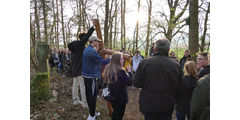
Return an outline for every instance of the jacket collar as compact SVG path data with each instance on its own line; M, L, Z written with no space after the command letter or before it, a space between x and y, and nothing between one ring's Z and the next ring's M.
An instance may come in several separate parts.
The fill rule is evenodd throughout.
M168 53L160 52L156 53L152 56L158 56L156 55L164 56L168 57L169 56Z

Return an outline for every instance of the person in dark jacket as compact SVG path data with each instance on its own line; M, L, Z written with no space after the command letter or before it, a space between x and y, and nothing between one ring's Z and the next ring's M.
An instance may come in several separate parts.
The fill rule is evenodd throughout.
M185 63L187 58L191 58L190 51L189 50L185 50L184 52L184 56L180 59L180 66L183 71L184 65Z
M51 69L55 66L54 61L54 48L51 48L49 60L49 62L51 70L53 70Z
M192 93L194 89L197 85L197 66L194 61L189 61L185 63L184 68L185 73L183 79L183 84L181 96L179 101L177 101L176 106L176 114L177 120L185 120L185 116L187 115L188 120L190 120L190 103L192 95Z
M122 65L124 61L123 56L119 53L114 53L110 62L106 67L103 74L104 74L104 81L108 81L109 84L110 96L115 98L112 102L111 100L111 105L112 105L114 110L112 116L111 115L112 120L122 120L123 116L125 111L126 105L128 102L127 85L131 85L131 77L132 77L130 65L128 65L127 69L127 73L122 66Z
M194 90L192 95L190 111L190 120L210 120L210 72L203 77L199 79L197 86ZM208 63L210 63L210 56L208 53Z
M208 53L206 52L202 52L198 54L197 61L198 68L200 69L198 76L200 78L209 73L210 73L210 62L208 60Z
M210 73L199 79L197 87L194 90L192 95L190 111L190 120L210 120Z
M68 50L66 49L64 49L62 56L62 71L63 75L69 75L66 73L68 73L70 66L70 57L68 53Z
M168 57L168 53L170 49L170 41L167 39L160 39L155 42L154 49L154 55L141 61L136 72L136 73L133 78L133 84L137 87L142 89L140 93L139 100L139 107L140 111L144 114L145 120L171 120L172 116L171 118L174 108L174 105L176 102L180 93L180 90L182 82L182 71L180 68L179 64L172 60Z
M93 26L89 29L87 33L81 33L79 36L79 40L74 41L68 44L68 47L71 52L71 62L72 74L73 80L72 93L72 97L74 102L72 103L75 105L82 103L83 108L87 108L87 104L85 92L85 88L84 81L81 75L82 65L82 55L85 48L85 44L87 43L89 37L91 36L95 29L94 28L95 23L93 20ZM80 86L81 95L82 101L79 100L78 93L78 86Z

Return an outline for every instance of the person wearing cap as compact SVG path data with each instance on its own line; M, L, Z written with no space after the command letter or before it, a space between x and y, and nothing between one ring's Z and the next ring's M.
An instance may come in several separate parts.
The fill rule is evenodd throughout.
M95 120L98 115L99 117L100 113L96 112L96 102L98 87L99 82L101 78L101 66L106 64L110 62L110 58L104 59L100 56L98 52L97 52L99 47L99 43L101 40L96 37L98 36L91 36L89 39L90 45L84 50L82 58L82 74L84 79L86 95L88 105L90 114L87 119L88 120Z
M82 103L83 108L87 108L87 104L85 92L85 86L84 81L81 75L82 63L82 55L84 48L85 50L85 45L87 42L90 36L91 36L95 29L94 30L95 21L93 21L93 26L89 29L87 33L81 33L79 36L79 40L74 41L68 44L68 47L71 52L71 58L70 63L72 68L72 72L73 82L72 91L73 105L76 105ZM78 93L78 87L80 86L81 95L82 101L79 100Z

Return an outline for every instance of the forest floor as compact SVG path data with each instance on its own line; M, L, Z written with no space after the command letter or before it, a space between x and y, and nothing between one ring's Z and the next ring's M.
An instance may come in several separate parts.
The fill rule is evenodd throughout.
M81 105L73 105L72 96L72 79L68 77L64 77L58 74L54 71L51 72L50 82L51 86L50 87L51 91L55 91L58 93L57 96L57 101L52 102L50 101L41 101L38 105L30 107L30 119L33 120L86 120L88 116L88 109L83 109ZM140 90L138 89L131 89L129 86L128 91L129 101L126 107L126 109L124 115L123 120L143 120L144 118L143 114L139 111L138 99L139 97ZM101 114L98 118L98 120L108 120L112 119L107 115L108 111L106 101L99 95L97 99L97 105L96 110L100 112ZM36 73L35 71L31 69L30 77L31 81L34 77ZM175 116L173 113L173 120L175 120Z

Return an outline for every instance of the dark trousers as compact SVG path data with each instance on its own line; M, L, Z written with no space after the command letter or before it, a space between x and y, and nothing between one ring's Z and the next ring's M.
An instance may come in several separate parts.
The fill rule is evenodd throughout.
M97 91L97 87L96 90L95 88L94 95L92 95L92 83L94 79L95 78L84 78L85 87L86 97L87 103L90 111L90 115L93 116L95 116L96 106Z
M170 116L157 116L149 114L144 114L144 120L171 120L172 118L171 114Z
M185 120L185 116L187 115L188 120L190 120L190 114L188 113L183 113L176 110L175 109L176 115L177 120Z
M111 104L114 110L113 111L112 118L111 116L112 120L122 120L125 110L126 106L126 104L121 104L123 105L119 104Z

